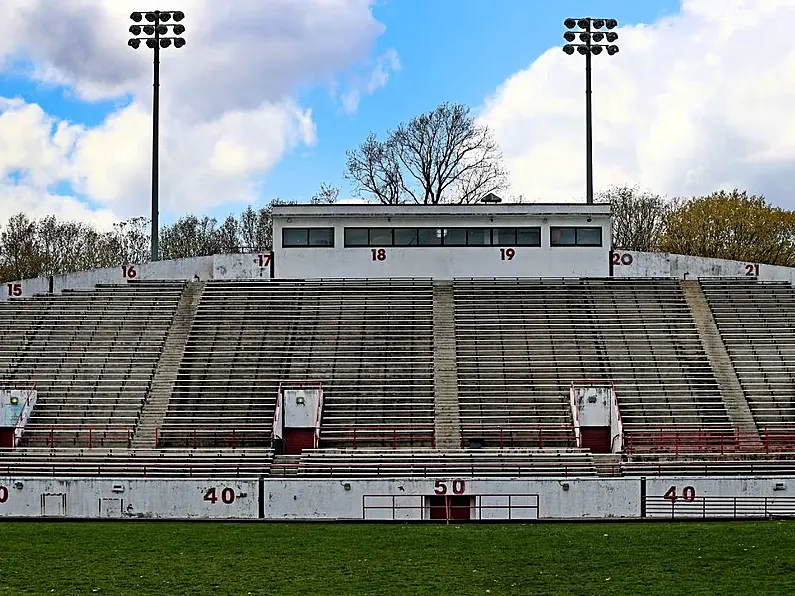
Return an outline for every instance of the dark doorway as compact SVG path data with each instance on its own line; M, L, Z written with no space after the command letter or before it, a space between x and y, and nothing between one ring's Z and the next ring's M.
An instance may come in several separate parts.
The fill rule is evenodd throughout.
M429 496L430 519L435 520L446 520L469 521L471 518L471 497L467 496Z
M610 436L610 427L581 427L581 433L582 447L590 450L594 453L611 453Z
M312 428L289 428L284 430L284 453L287 455L300 455L304 449L310 449L314 448L314 440L315 430Z

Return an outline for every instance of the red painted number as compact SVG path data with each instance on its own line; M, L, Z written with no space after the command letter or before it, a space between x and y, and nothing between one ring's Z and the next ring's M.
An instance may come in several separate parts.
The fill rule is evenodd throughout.
M612 259L613 265L623 265L627 266L632 264L634 260L633 256L628 253L620 254L622 253L612 252Z
M131 266L122 266L122 270L123 278L128 279L134 279L138 276L134 266L130 265Z
M8 284L7 288L9 297L19 297L23 295L22 287L20 283L13 284Z
M230 504L234 503L236 496L234 489L226 486L221 492L221 501L225 504ZM207 491L202 499L215 505L218 501L217 491L215 487L211 487Z
M683 488L681 496L682 500L686 502L691 502L695 501L696 493L694 486L687 486ZM677 493L676 486L671 486L665 494L663 498L674 503L681 497Z
M6 503L8 501L9 493L8 488L4 486L0 486L0 504Z
M266 267L270 266L272 256L269 252L268 254L257 254L258 263L260 267Z
M385 249L372 249L371 252L373 261L385 261L387 257Z
M516 253L515 249L511 248L504 249L502 247L500 250L500 257L502 261L507 260L509 261L514 259Z
M750 263L745 265L746 272L746 276L751 277L759 277L759 264L752 264Z
M460 495L464 494L466 489L465 481L461 480L454 480L452 483L452 490L453 494ZM447 494L448 488L445 482L440 480L436 480L434 484L434 490L435 494L439 495L443 495Z

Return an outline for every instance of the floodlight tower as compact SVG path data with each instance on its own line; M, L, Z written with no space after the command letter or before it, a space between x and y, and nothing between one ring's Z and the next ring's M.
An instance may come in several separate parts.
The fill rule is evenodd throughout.
M615 55L619 50L618 46L613 44L618 38L617 33L611 30L617 27L619 23L614 19L599 19L587 17L578 19L569 18L564 21L564 25L568 30L562 35L567 43L563 47L563 51L570 56L576 52L585 56L586 78L586 203L593 204L593 163L591 81L591 56L601 54L603 50L610 56ZM581 43L574 43L578 38ZM600 31L606 28L607 32Z
M152 222L151 245L151 261L159 261L158 239L159 233L159 209L158 205L159 181L159 124L160 48L166 49L172 45L178 49L184 47L186 40L180 36L185 32L185 27L180 22L186 17L182 11L150 11L148 12L133 12L130 17L135 24L130 26L129 31L134 37L128 40L128 45L134 49L138 49L144 40L147 47L154 50L153 117L152 183ZM145 19L146 23L142 25L136 23L141 23Z

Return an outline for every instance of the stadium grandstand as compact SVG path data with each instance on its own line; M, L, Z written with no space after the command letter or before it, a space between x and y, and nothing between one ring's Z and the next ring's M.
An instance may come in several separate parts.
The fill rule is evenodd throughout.
M0 516L388 519L494 519L769 516L795 514L788 488L795 469L795 270L758 264L612 249L610 205L487 204L460 206L290 205L273 208L273 252L137 264L51 278L13 281L3 288L0 315L4 336L0 360Z

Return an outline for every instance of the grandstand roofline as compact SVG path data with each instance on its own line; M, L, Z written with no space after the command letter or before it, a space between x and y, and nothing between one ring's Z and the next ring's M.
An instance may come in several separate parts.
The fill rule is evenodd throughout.
M576 203L537 203L525 204L506 203L500 204L450 205L395 205L349 204L317 205L310 204L292 205L274 205L273 210L274 217L306 216L319 217L401 216L423 216L478 215L482 216L497 215L548 216L573 215L610 215L612 209L609 203L590 204Z

